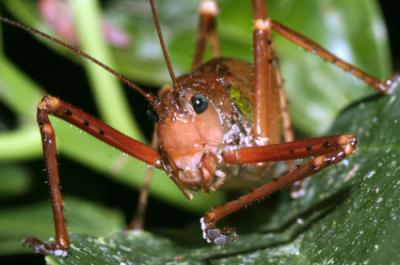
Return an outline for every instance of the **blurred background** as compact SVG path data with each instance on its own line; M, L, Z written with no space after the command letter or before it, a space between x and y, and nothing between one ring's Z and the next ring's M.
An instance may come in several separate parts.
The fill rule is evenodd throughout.
M8 26L1 25L2 35L2 48L7 58L42 89L75 105L96 116L103 116L103 110L99 110L99 103L93 99L93 91L87 88L93 86L75 56L66 54L50 47L31 35ZM95 204L96 215L88 216L86 222L96 216L110 217L112 225L106 222L98 225L97 233L101 234L105 231L118 230L132 217L136 206L138 193L134 186L140 186L141 173L136 175L135 185L128 185L129 179L110 176L109 170L85 161L86 155L81 158L65 146L74 144L85 146L87 141L72 136L70 142L60 143L68 154L59 156L59 161L63 190L72 198L81 198ZM4 159L0 161L1 175L19 175L18 180L8 180L11 184L2 190L0 183L0 208L0 225L4 231L17 229L17 217L24 218L26 223L40 222L40 217L36 218L36 214L50 210L43 204L48 196L48 189L45 184L44 164L39 154L25 154L13 159ZM157 44L149 43L147 37L139 37L138 29L133 27L134 22L129 22L129 12L118 19L116 12L122 9L109 1L102 1L102 6L106 8L108 18L117 25L112 30L130 38L127 46L117 44L112 47L113 54L118 57L116 64L118 69L132 77L141 86L154 92L165 79L166 69L162 70L163 64L162 59L148 56L153 51L160 56ZM167 195L150 196L146 217L146 227L150 230L173 227L178 228L192 222L197 222L202 209L207 208L210 203L206 202L193 209L175 202L181 197L166 199L162 199ZM378 38L376 46L389 45L393 69L400 69L400 46L398 32L398 17L395 13L396 7L394 2L381 0L374 14L381 12L388 32L389 42L380 43ZM193 47L195 33L184 27L182 35L169 36L171 48L171 56L178 72L183 72L190 64L193 51L185 47ZM172 25L171 31L184 20L189 21L187 27L195 29L196 21L194 14L198 3L193 3L183 9L176 9L166 5L164 1L160 6L160 18L163 25ZM145 140L149 141L153 126L147 119L145 115L146 102L133 92L124 90L128 105L139 122L138 126L145 136ZM0 1L1 16L14 18L49 32L49 28L36 21L40 16L36 10L24 16L24 9L9 10L12 1ZM0 101L0 131L10 131L19 129L22 122L19 114L7 104ZM224 55L235 56L239 48L244 50L238 56L245 60L251 56L251 49L247 46L252 40L237 41L239 37L227 31L223 37L231 41L222 45ZM43 264L43 257L27 253L21 254L19 250L9 245L10 252L4 251L0 258L1 264L14 264L26 262L33 264ZM311 126L299 120L297 128L300 135L308 135L319 134L329 126L329 122L316 129L305 129ZM368 88L364 88L342 102L343 105L370 92ZM289 8L277 15L283 23L285 16L293 16L292 12L303 10L296 6L289 12ZM244 36L251 36L249 30L249 16L245 15L243 20L247 20L242 27ZM221 30L225 27L231 13L221 12ZM321 26L318 19L311 16L310 21L305 21L306 25ZM230 12L235 12L235 8L228 8L228 1L221 1L221 11L225 7ZM346 14L357 10L348 10L340 4L338 14ZM273 11L281 7L271 0L271 16L275 17ZM112 161L120 153L112 152L104 156ZM317 32L316 38L329 43L330 39ZM332 120L340 106L334 106L334 110L327 114ZM304 5L313 8L320 8L311 1L304 1ZM139 51L132 60L125 58L132 53L131 49ZM149 30L152 26L148 17L138 19L143 23L150 24ZM383 66L376 66L380 75L388 70ZM157 76L141 75L144 70L154 72ZM96 147L88 145L88 152L99 152ZM356 62L364 63L361 54L356 56ZM365 62L366 67L374 64L373 58ZM35 1L30 1L28 7L37 8ZM291 68L285 64L287 59L282 58L284 70ZM5 242L6 235L0 233L0 241ZM290 23L294 23L302 18L294 17ZM150 36L157 43L156 35L152 32ZM31 211L33 215L24 215L24 210ZM126 157L121 156L122 167L125 163ZM135 64L134 70L128 69L129 64ZM177 52L187 50L187 54L181 55ZM150 50L141 51L143 44ZM21 231L21 235L31 235L25 231ZM155 194L164 187L154 189ZM15 226L7 226L11 222L16 222ZM85 209L79 200L76 204ZM79 154L86 149L76 149ZM311 10L304 9L311 14L316 14ZM365 41L369 42L369 37L365 35ZM44 222L51 225L51 219ZM181 11L187 12L179 17ZM141 69L141 62L146 63ZM190 33L192 37L184 38ZM164 218L171 215L175 218ZM216 196L216 201L222 199ZM143 164L139 167L143 171ZM247 5L244 10L250 9ZM172 189L171 193L178 192Z

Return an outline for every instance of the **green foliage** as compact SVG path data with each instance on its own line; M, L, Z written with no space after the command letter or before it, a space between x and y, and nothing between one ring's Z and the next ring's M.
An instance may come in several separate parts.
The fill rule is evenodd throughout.
M243 211L231 223L238 226L240 237L236 242L223 249L207 245L201 240L198 226L178 231L163 231L157 235L146 233L136 235L121 233L106 237L112 232L122 228L120 214L77 199L65 201L71 229L74 233L71 251L67 259L47 258L48 263L60 264L119 264L126 263L163 264L168 262L194 264L256 264L348 264L354 263L387 264L399 260L395 245L400 234L397 207L399 203L398 161L399 103L397 94L391 97L369 99L353 106L342 114L328 133L357 133L360 141L358 153L339 165L326 170L307 183L307 196L294 202L283 192L274 197L273 203L265 200L266 207L256 206L251 210ZM346 60L381 78L385 78L390 72L385 30L375 1L358 0L298 1L286 1L270 0L268 13L275 19L313 39ZM351 102L372 91L364 84L277 36L276 41L296 128L307 134L321 133L328 128L340 110ZM19 128L5 132L0 120L0 162L0 200L23 193L32 183L29 172L17 165L18 161L41 157L40 137L34 120L36 104L44 93L0 53L0 100L18 115ZM117 0L109 2L105 9L106 18L132 35L132 45L125 49L113 49L111 55L95 52L104 43L100 40L84 46L86 51L107 61L135 81L159 86L169 80L146 0ZM146 166L127 157L57 119L52 119L56 130L60 153L129 186L140 187ZM193 55L197 24L196 9L200 1L170 0L157 2L162 28L174 67L179 74L189 69ZM20 239L33 234L44 239L53 233L48 203L0 210L0 254L27 252L20 247ZM219 25L222 55L251 61L252 52L251 27L252 22L250 1L220 0ZM112 81L104 81L103 73L87 69L93 81L92 88L101 117L134 138L144 140L126 107L126 103L119 91L120 87ZM196 197L195 201L186 201L170 180L163 173L156 171L157 182L151 186L151 194L168 202L199 213L223 200L222 193ZM49 28L40 19L34 1L3 0L4 6L20 20L36 28L49 32ZM80 6L76 10L86 17L81 24L87 25L98 16L92 7ZM82 60L51 43L45 42L52 49L77 62ZM82 40L91 39L96 30L81 31ZM100 222L93 228L93 220ZM103 236L99 238L80 234ZM76 1L80 4L92 1Z
M352 1L340 0L318 1L281 1L273 0L268 2L270 16L312 39L344 59L381 78L386 78L390 71L385 27L375 1L356 0ZM303 51L296 46L278 36L275 42L277 46L288 93L291 100L291 108L296 127L309 134L322 133L327 129L341 109L355 99L370 92L370 88L329 64ZM137 82L143 82L159 86L170 82L168 73L157 38L147 1L139 0L119 0L110 2L105 8L107 19L129 32L133 42L129 48L114 50L114 58L117 69L131 77ZM200 1L171 0L169 1L156 1L162 29L174 68L180 74L187 72L190 67L195 45L197 22L197 9ZM222 56L244 59L248 61L252 61L252 21L251 0L233 4L231 0L218 1L220 9L218 24ZM41 29L48 28L39 20L32 2L7 0L5 2L20 19L33 26ZM69 57L76 57L67 53Z
M50 238L53 234L53 230L48 228L53 228L53 219L51 213L50 202L33 203L35 204L30 203L20 207L2 210L0 217L0 255L15 253L30 253L30 249L22 246L22 239L31 236ZM121 230L124 226L124 221L121 215L118 211L108 209L104 207L67 196L65 199L66 209L66 217L68 221L68 225L71 230L80 233L94 235L110 235Z
M29 174L26 169L21 168L15 165L9 164L11 165L0 165L0 173L2 185L0 185L0 200L7 197L11 195L20 194L24 193L28 189L30 185L30 181Z
M400 131L400 94L398 90L395 95L388 97L372 97L359 102L341 114L328 133L334 134L352 132L357 132L359 143L357 153L340 164L323 171L309 180L306 185L306 194L303 198L296 200L289 199L287 193L281 193L274 197L272 202L267 200L238 214L230 223L238 225L239 239L223 248L208 245L200 240L200 233L198 225L187 229L160 231L157 235L146 233L118 233L110 237L97 238L78 235L73 236L72 246L69 256L65 258L47 257L47 261L51 264L224 264L380 264L396 264L400 258L400 254L395 246L400 236L400 212L398 206L400 202L400 156L398 131Z

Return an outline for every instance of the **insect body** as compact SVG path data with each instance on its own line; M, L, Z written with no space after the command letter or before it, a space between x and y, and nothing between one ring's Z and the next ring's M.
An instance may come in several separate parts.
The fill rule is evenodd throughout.
M181 89L176 101L171 90L162 95L161 103L163 111L159 115L159 120L157 124L157 131L165 168L177 183L181 184L185 193L201 189L205 191L215 190L223 183L226 173L222 161L221 152L225 149L234 149L240 146L252 145L251 125L236 105L232 103L231 94L234 89L237 94L241 91L250 91L248 86L251 80L241 80L236 77L243 73L235 73L238 69L251 71L251 65L244 62L227 59L215 59L200 67L191 73L178 78L178 85ZM244 104L250 104L250 98L241 98ZM180 137L186 140L181 141Z
M126 78L88 55L43 33L4 18L0 20L40 35L64 46L103 67L146 98L150 106L149 114L156 120L157 150L128 137L81 110L55 97L46 96L38 105L37 116L41 134L49 181L56 232L56 242L46 244L32 237L25 242L38 252L65 255L70 243L63 212L56 155L55 133L48 117L50 115L56 116L76 126L97 138L138 159L167 172L183 193L190 198L192 193L200 190L210 192L222 186L227 179L254 175L262 178L268 171L270 162L291 160L312 157L297 168L291 168L286 174L243 195L237 199L210 210L201 219L201 227L204 239L219 245L225 244L235 237L234 229L218 229L217 222L226 216L244 207L251 202L259 200L279 190L316 173L328 166L339 162L354 152L357 141L355 136L351 134L337 135L294 141L290 127L290 120L286 107L286 98L270 31L274 31L303 48L349 72L381 93L390 93L399 80L398 74L382 82L340 59L310 40L268 17L264 0L253 0L254 18L254 65L233 59L218 58L219 48L215 27L216 3L210 0L204 0L200 9L199 33L193 65L193 70L188 74L176 78L169 60L159 25L153 1L150 1L154 19L173 85L164 87L158 96L152 95L131 82ZM210 40L216 58L205 64L201 64L205 45ZM285 142L281 143L282 134Z

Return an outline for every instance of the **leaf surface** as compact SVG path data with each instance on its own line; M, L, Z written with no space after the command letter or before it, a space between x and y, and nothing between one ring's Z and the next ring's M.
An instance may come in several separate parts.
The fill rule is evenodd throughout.
M74 235L72 247L68 258L47 257L48 262L54 264L244 264L396 264L400 258L400 254L395 246L400 238L400 213L398 205L400 204L400 137L399 91L390 97L373 96L354 104L341 114L330 131L331 134L346 133L355 133L358 137L359 143L357 153L339 164L332 166L309 179L306 185L306 195L298 200L291 200L286 192L279 193L270 200L266 200L248 210L243 210L227 223L237 225L239 237L236 241L223 248L208 245L200 240L200 232L197 224L186 229L162 231L155 234L143 233L137 235L133 234L119 233L107 238L97 238Z
M31 251L27 248L22 246L22 240L30 236L42 238L48 238L54 234L54 227L50 204L47 200L43 202L37 202L7 209L3 208L0 212L0 255L15 253L28 253ZM80 199L72 198L67 196L65 200L66 217L68 221L69 230L78 233L82 233L94 235L109 235L124 228L124 221L122 216L118 211L106 208Z

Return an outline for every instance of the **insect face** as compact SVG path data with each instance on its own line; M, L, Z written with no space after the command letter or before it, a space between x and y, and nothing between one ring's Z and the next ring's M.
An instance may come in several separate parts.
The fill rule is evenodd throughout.
M157 124L157 134L166 170L184 187L190 190L197 190L202 189L207 191L212 183L213 177L216 170L218 153L222 144L223 132L222 122L216 109L204 93L189 88L181 90L177 99L174 97L174 93L171 89L161 95L161 104L163 104L164 113Z

